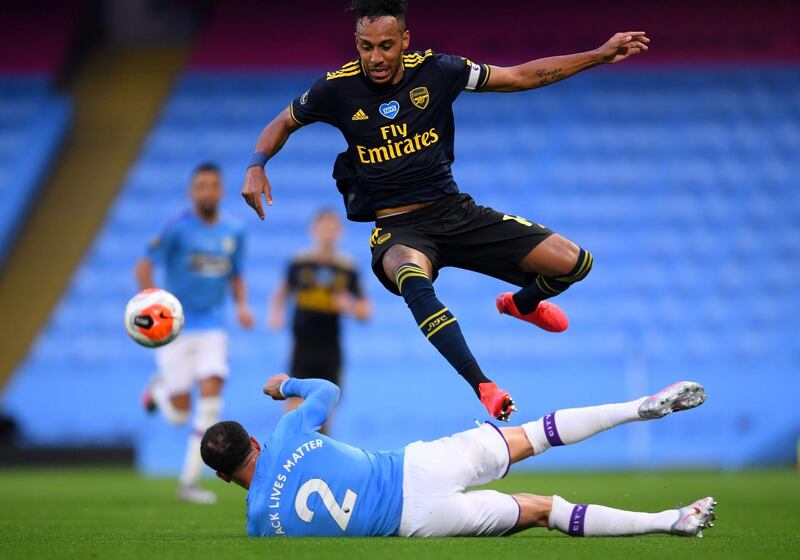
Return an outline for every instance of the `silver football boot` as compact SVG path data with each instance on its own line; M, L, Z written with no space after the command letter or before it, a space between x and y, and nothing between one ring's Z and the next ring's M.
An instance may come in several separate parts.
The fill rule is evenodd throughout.
M638 410L639 416L644 419L655 419L663 417L673 412L691 409L701 405L706 399L706 394L702 385L691 381L682 381L673 384L648 397L640 406Z
M712 497L708 497L698 500L686 507L679 509L679 518L671 527L671 533L681 536L690 536L703 537L703 529L713 527L715 518L715 507L717 503Z

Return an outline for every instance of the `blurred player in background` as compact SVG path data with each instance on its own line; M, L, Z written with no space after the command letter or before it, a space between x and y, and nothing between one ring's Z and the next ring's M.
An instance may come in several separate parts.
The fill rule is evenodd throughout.
M242 274L244 255L244 235L239 227L219 214L219 205L223 192L220 170L214 163L203 163L193 171L189 192L194 208L173 219L151 243L145 255L136 264L135 277L142 289L156 287L153 271L156 265L164 268L164 288L173 293L182 303L185 315L185 326L181 335L171 343L155 350L158 373L143 393L143 404L149 412L159 410L165 419L173 425L183 425L189 420L192 387L197 384L199 396L180 481L178 496L187 501L198 503L212 503L217 500L214 494L199 487L203 466L200 454L200 441L206 428L218 421L222 405L221 392L228 373L227 352L227 336L224 329L224 313L226 293L230 289L235 301L239 324L248 329L253 326L253 317L247 302L246 287Z
M208 429L201 444L203 459L223 480L235 482L247 490L247 531L250 536L382 536L421 537L454 536L502 536L534 527L545 527L575 536L615 536L660 533L698 537L714 518L714 500L708 496L684 507L653 513L632 512L591 504L573 504L559 496L541 496L525 493L506 494L491 490L464 491L503 477L512 464L545 452L551 447L576 443L624 423L654 419L699 406L706 399L703 387L691 381L678 382L652 395L621 403L560 410L518 427L499 428L489 424L431 442L418 441L395 451L369 452L316 433L340 394L336 386L322 380L297 380L283 374L272 377L262 391L276 400L302 396L306 401L296 410L282 417L263 446L237 422L221 422Z
M290 262L284 282L276 289L271 300L268 323L272 330L284 328L287 299L291 296L295 301L292 329L293 343L290 371L292 378L322 378L341 386L342 351L340 336L340 317L347 314L361 321L367 320L371 313L371 304L362 289L357 271L349 258L337 252L337 246L342 234L342 224L337 213L329 209L322 209L315 217L310 228L314 246L311 250L298 255ZM287 399L287 411L294 409L303 401L299 398ZM328 421L320 431L326 434L330 426Z
M603 45L591 51L540 59L509 67L478 64L458 56L435 54L431 51L406 53L410 43L405 0L352 0L356 21L355 41L359 58L324 76L283 110L260 134L241 194L263 219L262 193L271 205L271 187L263 168L298 128L318 121L330 124L342 131L349 149L338 156L333 171L351 219L376 222L370 241L373 271L388 291L403 297L422 333L469 384L491 416L505 421L515 409L511 395L488 378L469 349L453 311L439 300L432 286L441 268L451 266L482 273L520 287L518 291L499 294L495 304L498 311L558 333L568 327L568 317L557 305L546 300L560 294L589 275L593 260L591 254L566 238L533 221L478 205L470 196L460 192L451 171L454 155L455 130L452 104L462 91L515 92L546 86L601 64L618 62L648 50L649 41L644 32L617 33Z

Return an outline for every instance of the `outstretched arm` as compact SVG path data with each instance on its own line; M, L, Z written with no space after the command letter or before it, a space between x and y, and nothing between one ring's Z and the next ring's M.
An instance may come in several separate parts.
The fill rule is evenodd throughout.
M625 32L615 34L600 48L586 52L538 59L520 65L509 67L499 67L491 66L489 80L479 91L514 92L545 86L572 76L586 69L605 63L615 63L625 59L632 55L647 52L650 40L644 32Z
M285 415L281 422L298 423L294 428L303 431L316 431L324 424L328 417L329 412L338 401L340 392L336 385L328 381L320 379L297 379L289 378L285 373L271 377L262 391L276 400L283 400L290 397L300 397L305 401L296 409Z
M291 116L291 111L288 106L266 126L261 133L256 144L253 160L247 170L242 192L245 202L256 211L260 219L264 220L265 216L261 196L263 194L268 205L272 205L271 186L264 170L264 166L269 159L279 152L291 134L302 126Z

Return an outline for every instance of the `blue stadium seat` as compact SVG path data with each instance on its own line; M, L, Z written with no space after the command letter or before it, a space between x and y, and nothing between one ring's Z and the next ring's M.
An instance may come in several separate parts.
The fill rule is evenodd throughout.
M45 77L0 76L0 198L3 202L0 206L0 267L6 257L18 229L23 223L29 207L49 168L66 133L71 113L71 105L67 99L51 91Z

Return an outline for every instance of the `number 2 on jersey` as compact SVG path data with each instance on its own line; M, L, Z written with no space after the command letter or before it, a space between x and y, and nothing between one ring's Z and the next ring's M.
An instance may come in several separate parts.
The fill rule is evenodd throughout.
M330 488L326 482L320 479L315 478L307 481L300 487L297 493L295 501L295 509L300 519L310 524L314 516L315 512L308 507L308 500L312 494L316 493L320 495L326 508L334 520L344 533L347 529L357 497L356 493L348 488L341 506L339 505Z

